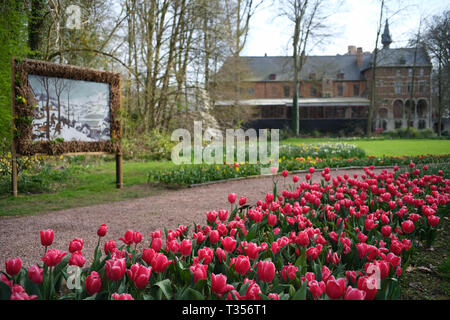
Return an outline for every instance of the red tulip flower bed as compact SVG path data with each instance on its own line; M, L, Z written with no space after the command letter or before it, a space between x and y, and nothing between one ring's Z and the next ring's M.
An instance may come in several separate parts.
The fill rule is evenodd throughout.
M206 212L206 226L194 225L192 230L182 224L175 230L159 230L150 234L150 244L144 250L137 250L137 244L143 244L143 234L129 230L118 240L103 240L107 235L107 225L98 228L98 241L92 264L88 267L82 253L83 239L73 239L65 252L51 247L55 233L51 230L41 231L41 242L45 251L41 262L27 269L23 268L20 258L6 260L0 283L0 299L112 299L116 300L139 299L244 299L252 300L269 299L349 299L353 300L396 299L401 295L398 280L419 243L431 245L436 235L440 220L447 215L450 198L450 180L444 178L441 171L437 174L427 174L427 166L418 171L412 163L406 172L384 170L378 175L374 175L373 168L365 168L363 175L330 177L328 167L320 173L311 168L307 178L315 174L322 174L322 183L301 182L297 176L291 177L284 171L286 189L279 192L275 181L273 191L253 206L247 205L245 196L238 198L236 194L228 194L229 210ZM70 266L79 270L77 279L69 271ZM68 285L78 281L79 285L70 290Z

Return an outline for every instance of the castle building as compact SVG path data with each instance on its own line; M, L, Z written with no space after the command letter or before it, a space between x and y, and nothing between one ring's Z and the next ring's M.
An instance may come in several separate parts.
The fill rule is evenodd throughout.
M307 56L300 74L299 109L300 129L308 131L337 132L342 130L346 132L365 132L370 103L374 54L369 52L363 52L362 47L348 46L348 52L342 55L328 56ZM405 127L409 118L411 127L418 129L432 128L431 95L431 78L432 64L427 52L422 48L389 48L392 41L387 21L381 39L383 47L378 50L376 63L375 92L375 106L372 129L379 132ZM252 118L246 126L254 128L283 128L291 125L293 91L293 68L294 62L292 56L251 56L239 56L240 71L239 80L239 98L231 96L216 101L216 107L237 106L254 110ZM226 62L222 67L222 72L226 72L229 67ZM227 84L226 80L218 86L224 88ZM223 88L222 92L230 92ZM232 80L227 85L232 86Z

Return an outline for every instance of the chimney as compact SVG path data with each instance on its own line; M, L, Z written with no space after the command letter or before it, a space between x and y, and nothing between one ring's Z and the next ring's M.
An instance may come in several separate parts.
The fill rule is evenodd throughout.
M356 46L354 46L350 45L349 47L348 45L348 55L356 55Z
M363 62L363 58L362 56L363 52L362 47L358 47L357 49L356 56L357 54L356 61L358 66L361 67L362 67Z

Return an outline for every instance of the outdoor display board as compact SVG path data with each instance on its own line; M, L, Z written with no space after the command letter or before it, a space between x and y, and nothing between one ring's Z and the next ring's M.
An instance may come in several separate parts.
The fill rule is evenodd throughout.
M13 161L13 194L17 194L17 189L14 185L16 177L14 171L16 155L33 155L37 154L54 155L60 155L70 153L115 153L117 157L117 186L121 187L122 183L121 174L121 150L120 146L121 132L121 124L119 116L121 105L121 75L117 73L28 59L17 61L12 57L12 119L13 141L12 145Z

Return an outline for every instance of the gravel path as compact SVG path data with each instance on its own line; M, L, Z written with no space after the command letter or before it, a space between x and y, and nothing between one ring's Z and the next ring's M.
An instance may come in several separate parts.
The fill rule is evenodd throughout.
M82 238L84 242L83 254L87 260L91 261L98 238L96 232L99 226L104 223L108 225L108 233L102 241L114 239L118 245L123 243L117 240L129 229L141 232L144 240L138 245L138 249L149 246L150 232L163 228L174 229L181 223L191 227L193 222L204 225L206 223L205 212L213 210L231 209L226 197L231 191L239 196L247 196L247 203L253 205L259 200L263 200L267 192L272 192L272 177L257 178L225 182L178 190L168 190L161 194L144 198L51 212L35 216L19 217L0 217L0 270L4 270L4 260L19 256L22 260L25 267L39 262L44 250L40 243L39 230L51 229L55 230L55 237L52 247L68 252L68 243L75 238ZM362 174L364 170L331 171L332 177L346 173L351 177L355 173ZM278 186L280 192L283 187L283 177L277 176ZM320 173L315 173L312 181L320 181ZM301 182L305 174L298 174ZM379 174L382 169L376 169L374 173ZM291 174L286 183L291 183Z

